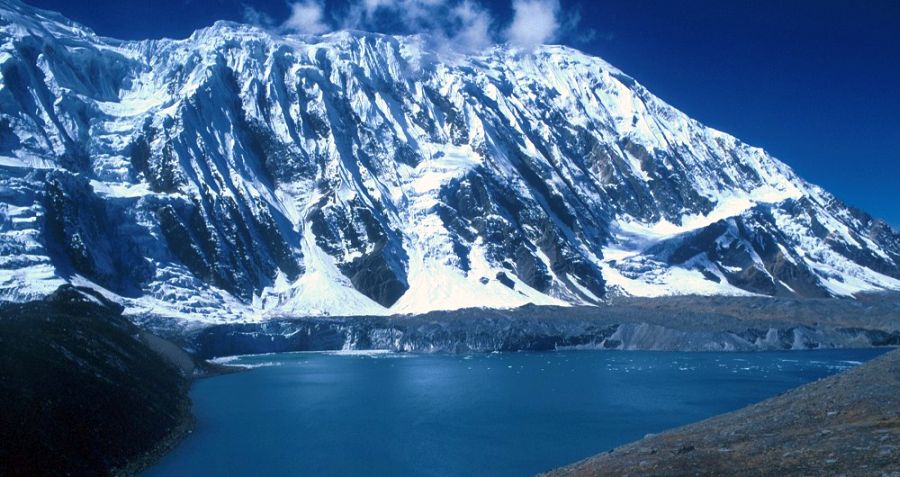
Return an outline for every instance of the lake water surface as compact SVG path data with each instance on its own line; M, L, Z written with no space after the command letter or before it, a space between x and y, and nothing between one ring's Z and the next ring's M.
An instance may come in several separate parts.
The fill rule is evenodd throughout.
M248 371L198 381L191 389L197 428L181 445L143 476L334 476L357 475L396 476L525 476L563 465L662 430L733 410L876 357L886 350L830 350L805 352L697 353L590 351L485 354L465 356L376 353L293 353L239 357L230 363L255 367Z

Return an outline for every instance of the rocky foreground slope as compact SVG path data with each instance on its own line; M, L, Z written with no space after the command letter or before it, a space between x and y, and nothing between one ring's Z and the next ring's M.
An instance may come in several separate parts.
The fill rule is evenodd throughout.
M45 300L20 304L0 303L0 476L94 476L132 473L177 442L190 425L190 402L187 395L189 380L194 372L193 360L177 347L142 331L122 317L120 307L87 290L64 286Z
M847 371L798 388L776 397L734 412L643 439L544 475L548 477L681 476L900 476L900 350L896 350L872 361Z
M28 7L16 0L0 0L0 299L21 301L44 296L65 282L89 286L126 305L127 311L218 322L315 315L382 315L479 306L508 307L526 304L592 304L615 295L709 294L820 297L900 289L900 237L890 227L799 178L788 166L761 150L696 122L605 61L562 46L543 46L528 52L500 45L472 55L457 54L423 36L399 37L357 32L338 32L320 36L282 36L251 26L220 22L181 40L122 41L99 36L57 14Z

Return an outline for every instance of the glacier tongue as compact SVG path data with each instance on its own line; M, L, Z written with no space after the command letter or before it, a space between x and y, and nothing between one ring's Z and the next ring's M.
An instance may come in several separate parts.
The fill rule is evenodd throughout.
M93 286L137 315L162 315L209 322L306 315L378 315L471 307L511 307L527 304L591 304L611 294L641 295L696 294L825 296L900 289L900 236L886 224L844 204L762 150L694 121L603 60L560 46L544 46L529 52L498 46L470 56L431 51L421 39L347 31L318 36L278 36L251 26L220 22L183 40L122 41L100 37L59 15L5 0L0 10L0 299L25 300L45 295L64 282Z

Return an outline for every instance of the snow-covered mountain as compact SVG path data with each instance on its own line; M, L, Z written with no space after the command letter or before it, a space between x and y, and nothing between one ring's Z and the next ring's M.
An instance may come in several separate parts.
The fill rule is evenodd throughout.
M847 206L760 149L693 121L602 60L559 45L525 51L498 46L476 55L456 55L420 36L400 37L347 31L318 36L278 36L251 26L220 22L183 40L121 41L102 37L54 13L33 9L14 0L0 2L0 299L23 300L47 294L64 282L94 287L127 306L130 313L156 313L198 320L257 319L281 315L403 313L474 306L594 303L610 295L731 294L822 296L900 288L900 236L884 223Z

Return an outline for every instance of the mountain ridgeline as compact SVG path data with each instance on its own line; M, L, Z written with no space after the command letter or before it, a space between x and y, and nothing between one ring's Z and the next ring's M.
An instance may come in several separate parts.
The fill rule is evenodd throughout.
M132 312L217 321L251 317L409 313L474 306L507 307L525 304L593 304L610 296L679 294L826 297L900 288L900 234L806 181L764 151L702 125L657 98L630 77L600 59L560 46L543 46L529 52L499 45L475 55L454 54L421 36L401 37L341 31L321 36L279 36L252 26L220 22L183 40L120 41L99 36L57 14L28 7L14 0L0 2L0 299L22 301L46 295L65 282L102 289Z

